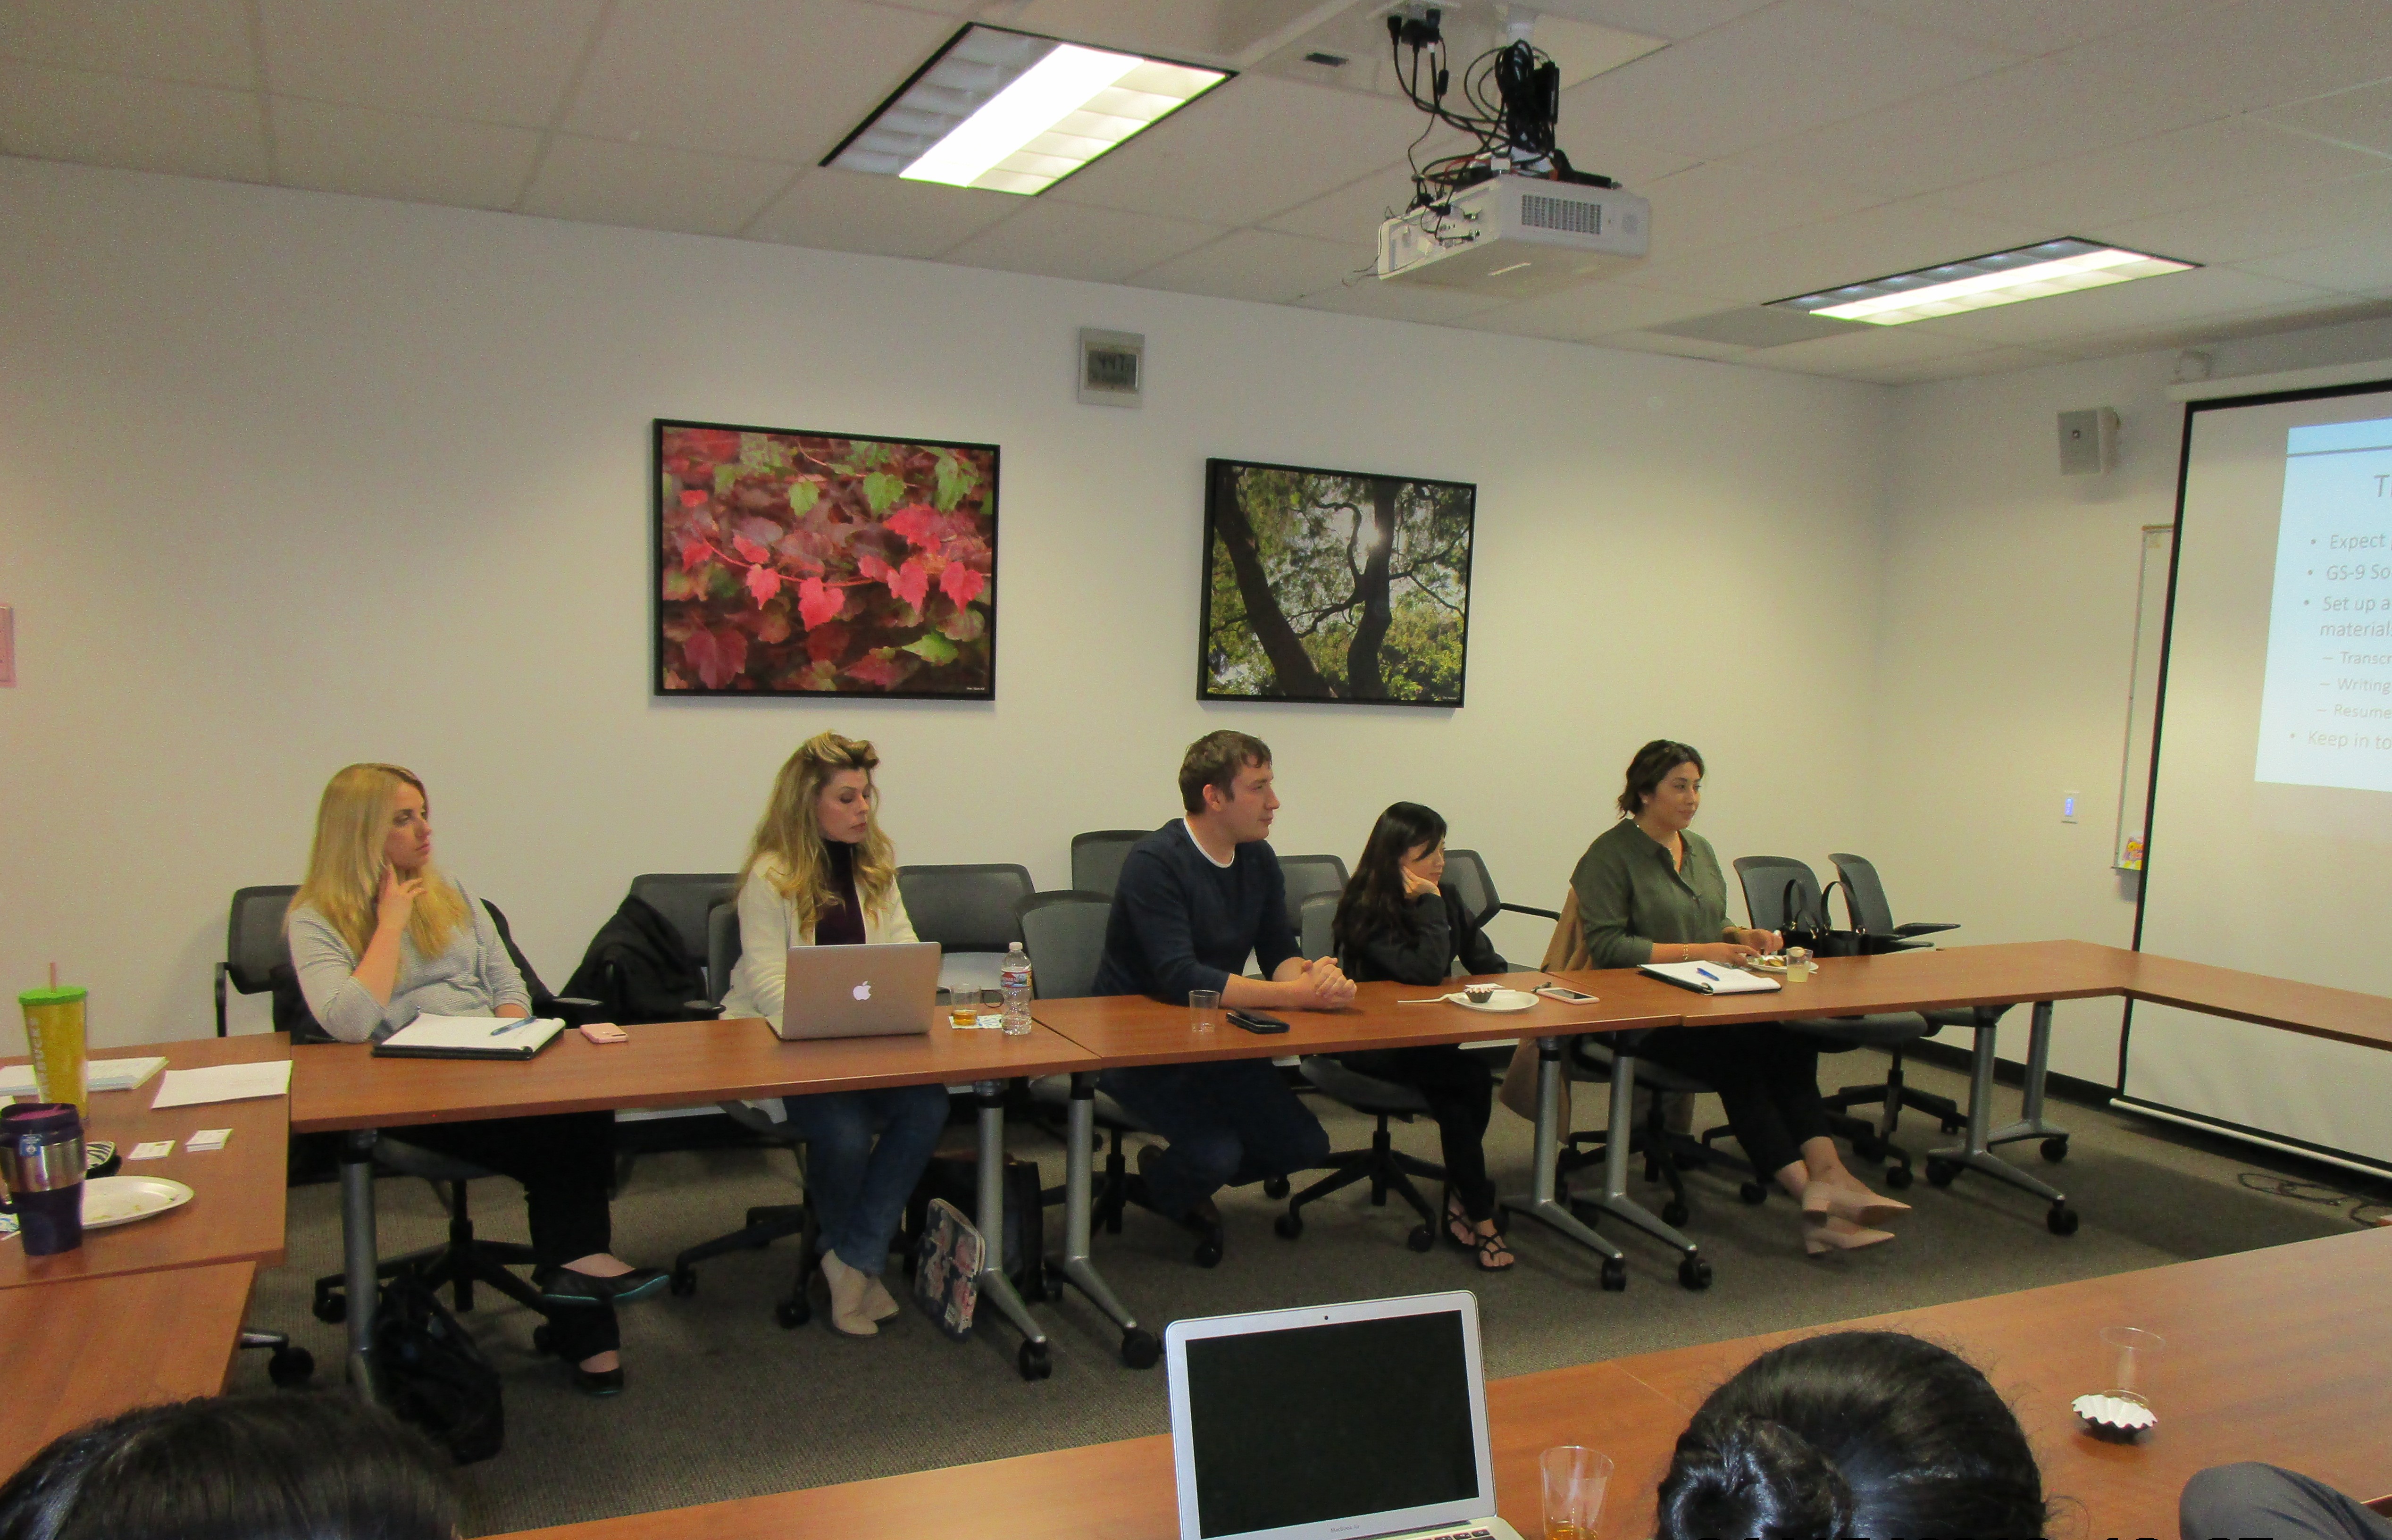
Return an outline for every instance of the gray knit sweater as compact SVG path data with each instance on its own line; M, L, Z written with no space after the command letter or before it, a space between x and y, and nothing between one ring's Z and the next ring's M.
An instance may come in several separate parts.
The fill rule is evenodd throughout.
M485 906L458 885L466 901L471 924L459 929L444 950L429 959L420 956L410 936L402 935L400 963L389 1004L380 1005L354 976L359 957L318 911L306 905L292 910L287 921L288 942L300 986L313 1015L332 1038L350 1043L382 1039L421 1014L490 1015L504 1004L530 1007L530 996Z

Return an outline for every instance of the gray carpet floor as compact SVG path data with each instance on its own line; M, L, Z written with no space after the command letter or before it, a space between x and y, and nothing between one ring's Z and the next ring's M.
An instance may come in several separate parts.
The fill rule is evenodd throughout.
M1726 1181L1690 1173L1691 1231L1717 1269L1708 1292L1684 1291L1662 1247L1629 1239L1631 1283L1625 1293L1601 1292L1592 1258L1532 1224L1514 1228L1517 1268L1482 1278L1459 1250L1414 1254L1402 1242L1412 1218L1398 1201L1376 1209L1352 1189L1311 1207L1301 1240L1279 1240L1258 1189L1223 1194L1229 1249L1217 1270L1192 1267L1184 1233L1133 1210L1121 1235L1098 1238L1098 1264L1151 1329L1180 1317L1460 1287L1479 1292L1489 1376L1502 1376L2035 1286L2328 1234L2349 1228L2345 1209L2253 1190L2242 1173L2298 1169L2250 1150L2102 1110L2061 1104L2054 1116L2074 1134L2066 1164L2047 1168L2027 1144L2010 1151L2067 1190L2085 1220L2073 1238L2049 1234L2039 1201L1972 1175L1942 1191L1918 1181L1897 1242L1855 1254L1805 1259L1789 1201L1747 1208ZM508 1432L502 1455L460 1471L472 1534L485 1534L863 1479L1166 1430L1163 1375L1122 1366L1112 1327L1079 1298L1037 1307L1054 1345L1052 1379L1026 1384L1013 1372L1014 1337L1000 1325L956 1345L909 1311L870 1340L839 1338L823 1321L785 1331L772 1318L789 1267L786 1246L708 1263L696 1293L624 1308L628 1392L595 1402L571 1390L561 1366L530 1351L531 1315L485 1290L467 1322L505 1377ZM747 1205L791 1200L794 1167L782 1153L715 1150L643 1156L614 1206L617 1252L649 1264L736 1225ZM288 1264L260 1275L252 1324L292 1332L336 1380L344 1338L308 1312L312 1280L339 1267L337 1189L322 1183L291 1193ZM378 1188L384 1251L435 1242L446 1220L427 1185L388 1178ZM1521 1190L1528 1164L1528 1126L1499 1110L1489 1156L1504 1192ZM522 1209L511 1183L490 1181L475 1191L477 1230L489 1238L522 1238ZM1009 1142L1060 1181L1060 1144L1017 1124ZM1332 1103L1320 1107L1339 1149L1368 1142L1369 1123ZM1828 1062L1829 1084L1867 1079L1868 1058L1857 1053ZM1914 1086L1965 1095L1959 1077L1914 1065ZM1433 1128L1399 1128L1402 1147L1434 1159ZM1942 1140L1915 1114L1904 1140L1915 1154ZM262 1354L242 1354L235 1385L264 1386Z

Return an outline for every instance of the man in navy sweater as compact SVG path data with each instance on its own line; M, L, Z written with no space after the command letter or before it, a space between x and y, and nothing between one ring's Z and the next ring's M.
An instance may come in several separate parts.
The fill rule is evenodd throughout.
M1356 993L1333 957L1305 960L1287 914L1283 879L1267 838L1278 803L1268 747L1250 735L1224 730L1191 744L1178 774L1186 816L1133 846L1120 871L1094 988L1097 995L1139 993L1179 1004L1194 990L1217 990L1226 1008L1321 1010L1348 1005ZM1105 1090L1168 1140L1168 1149L1140 1154L1141 1202L1206 1237L1199 1259L1216 1259L1223 1235L1214 1192L1319 1166L1330 1152L1326 1133L1266 1057L1108 1070L1101 1078ZM1251 951L1266 977L1247 979L1241 971Z

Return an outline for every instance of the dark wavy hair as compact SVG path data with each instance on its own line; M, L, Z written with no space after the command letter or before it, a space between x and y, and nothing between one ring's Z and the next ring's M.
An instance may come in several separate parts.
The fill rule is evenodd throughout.
M1417 923L1405 893L1401 864L1412 850L1444 841L1448 826L1440 815L1422 804L1400 801L1387 807L1376 820L1354 871L1341 896L1332 922L1332 944L1340 956L1362 935L1392 929L1409 939L1417 937Z
M454 1540L460 1511L439 1458L415 1432L352 1393L326 1392L251 1395L146 1407L91 1424L55 1439L0 1488L0 1540Z
M1660 784L1679 764L1693 763L1699 776L1705 772L1701 754L1690 745L1673 740L1655 739L1643 746L1632 758L1626 772L1625 786L1616 803L1623 816L1633 817L1642 812L1644 801L1655 793Z
M1710 1396L1681 1436L1658 1495L1657 1540L1728 1536L1785 1540L1855 1535L1970 1534L2022 1539L2045 1535L2050 1516L2034 1457L2014 1415L1980 1371L1944 1348L1897 1332L1845 1332L1807 1338L1762 1354Z

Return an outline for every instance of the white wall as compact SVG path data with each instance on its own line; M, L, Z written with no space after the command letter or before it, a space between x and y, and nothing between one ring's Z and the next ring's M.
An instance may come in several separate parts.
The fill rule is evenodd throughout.
M782 248L0 159L0 602L16 606L20 685L0 691L0 985L36 984L47 960L92 989L95 1040L119 1044L203 1034L229 890L297 878L316 795L332 769L368 757L411 764L430 782L443 862L505 907L534 961L558 984L635 872L732 867L775 766L798 739L828 725L880 742L887 823L906 860L1021 860L1044 886L1064 884L1072 831L1162 821L1183 744L1224 724L1268 737L1280 763L1281 850L1356 852L1375 809L1401 795L1438 805L1515 898L1554 902L1637 742L1663 733L1700 744L1712 763L1705 827L1725 854L1838 849L1883 787L1868 749L1889 404L1880 387L1179 295ZM651 699L647 436L656 415L1001 443L998 699L993 704ZM1200 705L1193 698L1202 460L1216 454L1476 480L1481 491L1465 710ZM1069 388L1077 326L1147 333L1151 396L1138 412L1077 406ZM1498 939L1532 959L1543 936L1525 925ZM1774 677L1799 682L1788 704L1755 704Z
M1865 774L1873 812L1871 857L1884 875L1898 918L1963 921L1952 944L2071 937L2125 946L2132 941L2136 881L2112 870L2143 525L2173 523L2184 408L2166 395L2178 355L2173 350L1913 386L1896 392L1873 758ZM2222 377L2392 355L2392 325L2372 322L2218 344L2207 349ZM2119 1002L2061 1002L2052 1067L2102 1084L2115 1083ZM2057 412L2110 405L2122 416L2119 464L2101 476L2062 477L2057 465ZM2004 1025L2003 1056L2024 1058L2027 1011L2017 1010ZM2062 792L2080 793L2080 822L2060 822Z

